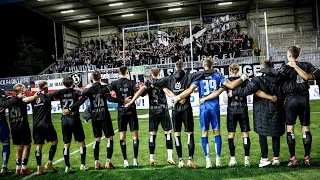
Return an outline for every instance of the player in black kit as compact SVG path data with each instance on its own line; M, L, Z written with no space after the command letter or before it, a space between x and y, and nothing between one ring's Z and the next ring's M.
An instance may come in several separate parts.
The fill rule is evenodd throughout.
M19 101L23 96L23 94L21 93L14 97L9 99L7 98L4 90L2 89L0 89L0 143L2 143L2 167L0 173L0 175L6 175L10 173L10 172L7 167L10 153L10 130L8 124L8 123L6 120L6 114L5 109L13 105Z
M193 168L197 168L197 165L193 162L194 148L194 137L193 133L194 129L194 123L192 109L190 101L190 96L187 96L183 102L176 103L173 109L172 116L173 125L175 133L175 138L177 154L179 158L179 163L178 167L180 168L184 167L184 162L182 158L181 136L181 132L182 122L185 126L185 131L188 135L188 141L189 157L188 166ZM178 61L175 65L175 71L173 75L165 77L154 83L154 86L162 87L166 87L170 90L168 95L173 98L188 88L193 82L206 76L211 76L215 71L212 69L205 71L189 74L191 73L185 73L184 69L184 65L182 61Z
M19 99L19 101L15 103L16 104L8 108L9 110L9 120L10 124L13 143L13 144L17 146L16 159L16 175L25 174L31 174L33 171L28 168L27 167L28 159L30 154L31 140L31 134L29 126L27 110L27 103L24 103L22 99ZM13 89L16 94L24 93L25 91L25 86L22 84L18 83L13 86ZM21 168L21 164L22 162L22 166Z
M152 88L151 85L160 79L160 70L157 68L152 68L151 72L152 76L150 80L145 82L144 86L135 94L130 103L126 104L126 108L127 107L131 106L140 96L144 96L148 94L149 100L149 127L150 137L149 141L150 159L150 166L156 166L154 158L154 154L156 143L156 138L159 124L161 124L165 134L167 151L168 151L168 157L167 162L172 165L176 165L172 157L173 145L171 133L172 126L170 117L168 109L167 100L164 90L167 90L157 87Z
M88 99L84 97L80 99L81 95L81 91L73 89L74 81L72 77L64 77L63 80L63 85L66 87L53 93L48 94L48 97L52 100L56 99L60 101L62 109L68 109L68 112L61 116L61 120L62 130L64 145L63 153L65 161L66 166L65 171L66 173L70 173L73 171L70 165L70 153L69 149L71 144L72 134L74 135L75 141L79 142L80 150L81 161L80 170L85 171L89 169L85 166L86 156L85 136L80 117L79 110L79 106L73 106L79 99L80 103L81 105ZM72 106L74 107L71 109Z
M122 100L122 101L122 103L118 103L118 126L120 134L120 144L124 161L124 167L128 169L129 165L127 158L126 145L126 134L128 123L132 133L133 143L134 155L133 166L137 167L139 166L138 159L138 152L139 146L138 131L139 127L138 123L138 119L136 110L136 106L137 105L133 104L129 107L125 107L126 102L123 101L125 99L133 97L135 92L137 91L136 84L134 81L128 79L129 77L129 72L127 66L121 66L120 69L120 79L112 82L110 88L112 90L115 92L118 99ZM129 101L130 102L131 98Z
M283 74L285 82L283 86L283 90L286 96L285 103L286 118L287 132L287 141L289 149L290 155L290 160L287 166L294 166L299 164L295 156L295 143L294 126L296 122L297 117L299 116L303 138L303 142L305 151L304 160L304 165L309 166L310 164L310 155L312 140L310 129L310 115L309 92L308 88L306 88L302 91L296 91L292 88L292 84L295 85L308 84L308 80L314 79L313 73L317 70L311 63L307 62L301 62L297 61L297 60L301 53L301 49L296 46L289 47L287 52L288 64L282 67L280 73Z
M100 143L102 135L102 130L104 133L106 138L108 139L107 144L107 160L104 168L110 169L115 168L111 161L113 150L114 145L113 141L114 131L112 123L110 114L108 110L107 100L111 102L122 103L126 100L127 104L130 100L126 99L122 99L116 98L111 97L110 91L105 83L101 82L101 73L98 71L94 71L91 78L93 83L88 85L81 95L88 97L90 99L91 111L92 127L95 139L94 149L95 167L97 169L102 169L99 159ZM77 103L74 105L77 106Z
M45 81L39 81L38 85L40 91L34 96L25 98L24 101L27 102L31 102L33 111L33 138L36 145L36 152L35 154L37 162L37 174L40 175L45 173L45 171L41 165L42 157L42 148L44 141L51 142L51 148L50 146L48 161L45 168L52 170L56 172L57 170L53 166L52 162L56 152L58 140L56 131L52 123L51 114L51 101L47 94L48 94L48 83Z

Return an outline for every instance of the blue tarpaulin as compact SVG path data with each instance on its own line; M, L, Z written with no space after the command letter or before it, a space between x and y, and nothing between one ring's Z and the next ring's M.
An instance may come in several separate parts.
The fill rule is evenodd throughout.
M24 1L22 0L0 0L0 4L5 4L18 2Z

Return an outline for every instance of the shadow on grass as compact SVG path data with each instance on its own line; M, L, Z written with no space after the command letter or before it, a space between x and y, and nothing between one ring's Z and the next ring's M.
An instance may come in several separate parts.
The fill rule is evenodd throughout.
M90 170L85 172L81 172L75 167L73 167L76 173L68 174L64 174L64 170L61 166L58 173L48 172L47 174L40 176L34 176L30 179L37 179L41 180L50 179L58 179L56 180L71 179L75 180L82 179L118 179L140 179L138 180L157 179L204 179L208 178L212 179L235 179L246 178L253 179L257 178L268 179L277 179L277 177L292 178L307 177L312 174L316 179L320 178L319 168L320 164L320 158L312 159L312 166L306 167L300 165L296 167L286 167L286 162L283 162L280 167L273 167L271 166L263 168L258 168L258 164L252 164L252 166L248 168L239 165L235 167L231 168L225 166L221 168L205 169L203 166L198 169L193 169L186 167L181 169L168 165L160 165L156 167L142 166L144 167L136 168L132 167L128 169L124 169L123 167L118 167L117 169L101 170ZM7 177L1 177L1 179L20 179L24 177L12 175Z

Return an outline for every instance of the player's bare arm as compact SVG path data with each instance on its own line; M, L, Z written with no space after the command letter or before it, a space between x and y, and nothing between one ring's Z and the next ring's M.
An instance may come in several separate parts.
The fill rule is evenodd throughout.
M37 99L38 97L36 93L35 95L28 97L23 98L22 101L25 103L30 103Z
M291 61L287 63L289 64L288 65L293 68L294 68L294 69L299 75L300 76L305 80L313 80L314 78L314 76L313 75L306 72L299 67L297 65L295 61Z
M227 79L223 84L225 86L231 89L233 89L237 87L243 82L248 79L248 76L245 74L244 73L241 77L234 81L231 81Z
M219 89L213 92L209 95L205 97L199 99L199 103L202 104L206 101L216 98L226 89L222 88L219 88Z
M180 99L182 99L188 97L193 91L197 89L197 86L193 84L191 84L190 87L181 93L179 95Z
M132 105L136 100L137 99L144 93L147 88L148 87L144 86L138 90L135 94L133 98L131 99L129 103L126 103L125 107L128 107Z
M165 94L171 98L172 98L176 97L176 93L175 95L172 91L167 88L163 88L163 90L165 93Z

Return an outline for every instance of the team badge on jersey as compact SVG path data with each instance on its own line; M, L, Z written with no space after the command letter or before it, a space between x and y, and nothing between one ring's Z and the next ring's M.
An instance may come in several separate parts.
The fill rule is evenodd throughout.
M77 87L81 86L81 79L80 74L74 73L76 74L72 74L71 77L72 77L74 81L74 85Z

